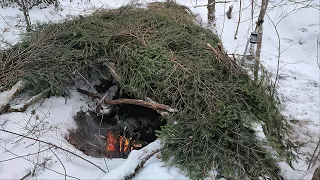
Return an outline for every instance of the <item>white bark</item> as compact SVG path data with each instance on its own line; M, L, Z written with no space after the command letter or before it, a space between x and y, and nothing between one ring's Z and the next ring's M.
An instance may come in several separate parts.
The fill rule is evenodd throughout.
M25 88L26 84L24 81L21 80L17 82L9 91L5 92L2 93L2 96L0 96L0 113L1 113L14 97Z

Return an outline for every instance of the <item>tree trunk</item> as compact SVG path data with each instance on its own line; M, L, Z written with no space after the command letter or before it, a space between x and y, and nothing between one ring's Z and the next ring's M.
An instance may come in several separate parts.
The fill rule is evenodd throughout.
M29 11L28 4L24 2L26 1L24 0L18 0L16 1L18 4L22 9L22 11L24 15L27 27L26 28L27 32L30 32L31 30L31 24L30 20Z
M208 12L207 16L208 20L208 25L213 25L215 28L216 24L215 11L215 4L216 4L215 0L208 0L208 4L207 6Z
M256 55L254 70L254 81L257 82L258 78L259 69L260 65L260 60L262 44L263 28L264 17L266 13L266 8L267 10L269 0L262 0L261 5L260 13L259 14L258 21L256 22L256 26L255 31L258 32L257 46Z

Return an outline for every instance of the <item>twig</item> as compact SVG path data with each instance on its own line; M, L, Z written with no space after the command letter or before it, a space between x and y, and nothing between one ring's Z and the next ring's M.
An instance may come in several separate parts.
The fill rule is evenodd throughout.
M60 159L56 154L57 153L53 153L55 152L50 148L51 151L56 157L62 166L64 170L64 174L65 180L67 179L67 174L66 169L64 165Z
M147 155L146 157L142 159L140 163L138 164L133 173L130 174L124 177L125 180L130 180L134 178L134 177L138 172L142 167L143 169L143 167L148 160L157 153L160 152L160 149L157 149L153 151L152 150L151 154Z
M30 170L26 175L19 179L22 180L23 180L30 176L32 173Z
M97 98L101 100L106 104L111 105L126 104L137 105L145 107L156 110L164 110L173 113L173 112L177 112L179 110L170 107L170 106L162 104L147 102L142 100L136 99L120 99L112 100L102 99L101 95L97 93L94 93L90 92L77 88L77 91L93 98Z
M31 153L26 155L18 156L13 158L2 160L1 159L0 163L3 162L9 161L12 160L19 158L20 158L32 155L47 151L47 150L51 149L49 148L46 149L35 153Z
M278 50L277 65L277 70L275 78L274 86L272 91L272 95L273 97L276 91L276 87L278 79L279 73L280 64L281 50L281 39L278 31L277 26L269 16L266 12L266 15L273 25L275 29L276 35L277 33L278 43Z
M10 131L4 130L5 129L0 129L0 131L12 134L23 137L29 139L39 142L49 145L55 148L57 148L64 151L69 153L89 163L101 170L102 172L106 173L106 171L102 169L102 168L90 161L70 151L66 149L60 147L54 144L44 141L30 137L26 136Z
M65 175L59 172L49 168L44 165L41 165L43 168L58 174L61 175ZM1 149L2 148L13 155L18 156L16 157L20 157L18 155L12 152L8 149L0 145ZM67 177L75 179L80 180L79 178L73 176L67 175ZM36 163L34 162L29 159L22 157L21 158L32 163ZM30 172L32 173L31 170ZM38 165L40 165L39 163Z
M239 14L237 26L236 31L234 37L234 39L237 39L237 36L239 28L241 17L241 13L242 9L241 11L242 5L242 0L240 0L239 10Z

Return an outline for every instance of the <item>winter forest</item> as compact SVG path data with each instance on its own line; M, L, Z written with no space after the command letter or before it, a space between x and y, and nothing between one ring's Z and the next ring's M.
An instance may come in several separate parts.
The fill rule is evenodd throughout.
M110 179L114 180L171 179L238 180L242 179L289 180L320 180L320 4L319 0L108 0L0 0L0 179Z

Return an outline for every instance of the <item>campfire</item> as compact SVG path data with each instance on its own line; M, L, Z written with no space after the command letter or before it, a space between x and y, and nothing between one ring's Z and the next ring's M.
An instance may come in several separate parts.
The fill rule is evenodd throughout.
M117 151L122 152L126 152L133 149L131 146L130 141L129 139L121 136L120 135L118 139L113 133L109 132L108 133L107 137L106 150L109 152L115 152Z
M95 76L87 77L93 84L97 93L93 93L85 89L78 88L78 92L88 97L92 97L96 107L89 110L87 112L79 111L74 118L77 125L77 130L71 131L67 139L67 140L77 148L85 153L85 154L96 157L123 158L127 157L132 150L141 148L156 140L156 131L167 122L161 116L166 113L156 108L168 108L164 105L147 102L135 99L125 94L126 93L121 94L117 84L117 81L113 76L109 74L100 77L96 74L93 75ZM101 69L101 72L109 72L108 69L102 69L106 67L100 64L99 63L97 69ZM111 105L106 105L102 100L108 100L112 102ZM94 79L99 79L99 81L94 81Z

